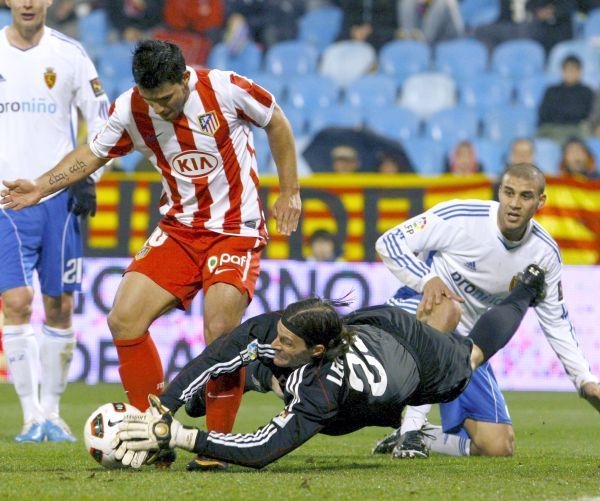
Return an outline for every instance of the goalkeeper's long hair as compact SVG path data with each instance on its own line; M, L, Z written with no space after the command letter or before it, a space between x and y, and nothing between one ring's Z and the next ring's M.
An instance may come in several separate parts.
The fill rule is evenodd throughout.
M353 333L343 322L335 308L349 306L347 296L341 299L323 299L316 297L308 298L291 304L283 311L282 322L289 330L303 339L309 348L321 343L325 348L324 358L332 360L346 353L353 343Z

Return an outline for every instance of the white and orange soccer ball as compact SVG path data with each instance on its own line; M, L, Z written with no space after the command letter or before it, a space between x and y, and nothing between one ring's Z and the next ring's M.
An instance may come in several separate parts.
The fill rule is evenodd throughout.
M84 443L92 458L106 468L119 468L123 467L121 463L115 459L114 452L110 447L111 442L119 430L119 425L126 413L139 413L140 411L132 405L121 402L115 402L102 405L92 413L86 422L84 429Z

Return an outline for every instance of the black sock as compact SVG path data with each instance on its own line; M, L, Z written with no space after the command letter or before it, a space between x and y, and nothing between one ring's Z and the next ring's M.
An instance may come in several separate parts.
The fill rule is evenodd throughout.
M493 307L479 318L468 337L481 349L484 355L484 362L489 359L509 342L519 326L531 302L536 295L536 291L531 287L519 283L507 297L499 304Z

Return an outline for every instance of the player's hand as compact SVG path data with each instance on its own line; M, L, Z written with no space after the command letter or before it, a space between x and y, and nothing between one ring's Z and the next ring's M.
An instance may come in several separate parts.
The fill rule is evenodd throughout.
M299 219L301 211L301 200L299 192L295 191L296 192L281 192L273 206L272 213L276 221L276 225L277 231L284 235L288 236L297 229Z
M418 314L430 314L435 305L440 305L444 297L464 303L464 299L460 296L456 295L439 277L434 277L425 284L423 292L423 297L418 306L417 311Z
M41 200L42 196L41 191L34 181L23 179L19 179L14 181L3 181L4 186L7 188L0 191L0 207L17 210L37 204Z
M88 216L92 217L95 216L97 204L96 199L96 186L94 181L91 177L87 177L73 185L69 189L71 209L75 215L84 217Z
M581 390L581 396L587 400L599 413L600 411L600 384L593 382L589 382L582 385Z

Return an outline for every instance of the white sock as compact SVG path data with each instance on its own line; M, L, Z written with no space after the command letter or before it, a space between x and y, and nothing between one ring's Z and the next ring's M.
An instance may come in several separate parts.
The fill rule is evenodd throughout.
M425 440L431 451L446 455L455 456L469 456L471 440L457 435L443 433L441 427L429 425L424 431Z
M417 406L416 407L410 406L407 407L402 421L400 434L404 434L410 431L420 430L423 425L427 422L427 416L431 409L430 403L425 405Z
M64 329L54 328L44 324L42 328L43 337L40 357L42 369L41 396L41 405L45 418L51 420L59 418L59 405L60 399L66 388L68 379L68 374L76 342L73 328Z
M39 373L38 369L39 359L39 349L31 323L21 325L4 325L3 330L3 344L7 359L9 369L16 392L19 397L25 422L34 421L41 422L43 418L43 412L39 402L38 389Z

